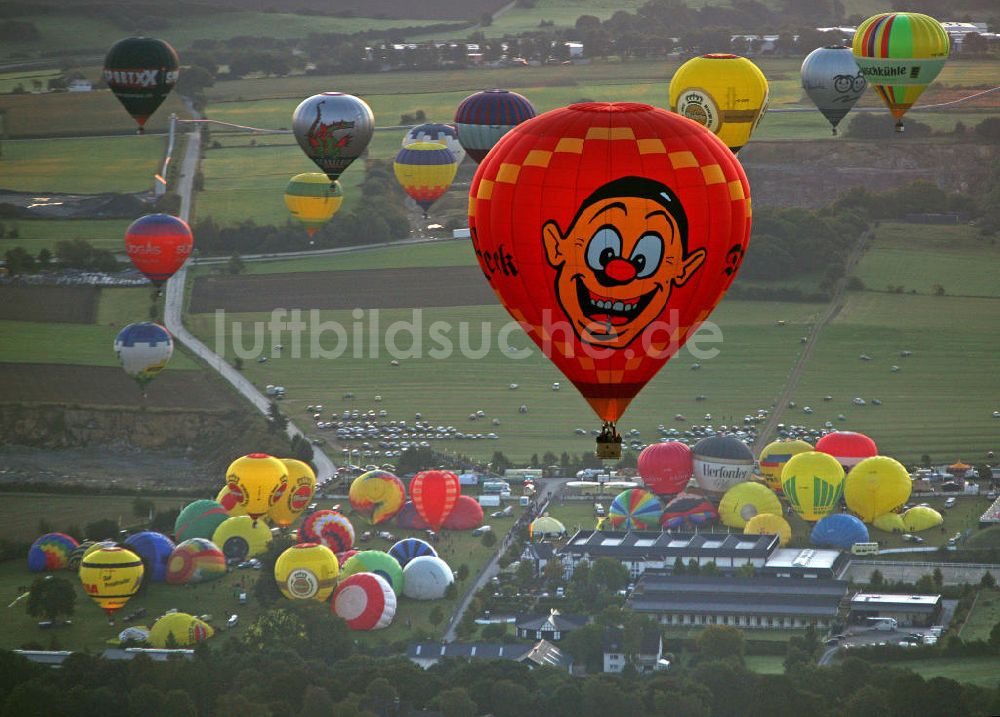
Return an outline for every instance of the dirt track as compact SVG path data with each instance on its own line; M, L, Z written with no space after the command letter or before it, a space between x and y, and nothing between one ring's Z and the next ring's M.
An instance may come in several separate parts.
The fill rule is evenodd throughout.
M0 286L0 320L10 320L32 322L43 322L88 324L95 322L99 291L97 287L79 286Z
M189 308L190 313L209 313L221 308L230 312L268 312L276 308L299 309L355 309L421 308L484 305L494 305L499 302L477 266L410 269L387 269L242 276L200 277L195 281Z
M144 401L139 388L120 368L47 364L0 363L0 401L7 403L25 402L35 404L53 403L58 404L138 407L144 405L152 409L171 409L230 410L240 408L241 404L211 373L199 371L165 371L148 386L147 397Z

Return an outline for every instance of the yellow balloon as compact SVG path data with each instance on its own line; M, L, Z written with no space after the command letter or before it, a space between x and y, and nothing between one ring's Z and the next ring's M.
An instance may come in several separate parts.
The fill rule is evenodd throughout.
M813 451L814 447L805 441L796 439L792 440L782 439L768 444L761 452L758 459L759 469L765 484L776 493L781 492L781 473L784 466L793 456L801 453Z
M743 531L745 535L777 535L779 538L779 544L782 548L787 545L791 538L791 527L785 518L780 515L776 515L769 513L761 513L748 520L744 526Z
M905 504L910 495L912 486L908 473L903 465L894 459L884 456L874 456L861 461L852 468L844 483L844 495L848 509L864 521L868 522Z
M148 642L152 647L162 649L172 645L178 647L187 647L212 637L215 629L203 621L189 614L177 612L164 615L155 622L150 630Z
M144 570L144 566L140 558L129 550L112 546L103 546L95 550L82 560L79 571L79 576L85 592L110 616L124 605L141 587Z
M228 468L226 481L232 495L251 518L258 518L266 513L282 496L281 489L287 486L287 474L284 464L278 459L264 453L253 453L237 459Z
M705 126L715 134L735 153L746 144L767 108L768 100L768 81L761 71L751 60L731 54L714 53L690 59L678 69L671 80L669 88L670 109Z
M340 571L338 559L334 553L326 546L314 543L301 543L286 550L278 558L275 564L274 573L278 588L285 597L292 600L310 600L324 601L328 599L336 586L337 577Z
M271 521L282 528L287 528L299 517L312 501L315 491L317 480L315 474L309 465L300 460L288 458L280 459L287 471L287 486L281 497L271 508L268 515Z
M339 181L332 182L324 173L304 173L293 176L286 187L284 198L286 206L291 214L304 225L308 234L312 236L336 214L343 202L343 194Z
M760 514L770 514L781 515L782 509L780 501L773 491L759 483L746 481L732 486L721 499L718 511L721 521L726 525L733 528L743 528L748 520Z
M239 562L264 553L272 540L272 536L270 528L263 518L255 520L247 516L229 517L215 529L211 540L223 553L228 561L234 561Z
M238 491L234 491L228 483L220 490L215 500L222 505L226 512L230 517L234 517L247 515L245 507L240 502L240 495Z
M901 533L906 531L906 527L903 521L902 516L897 513L891 512L875 517L871 524L880 531L892 533Z
M785 465L782 471L782 489L792 508L805 521L816 521L835 511L842 495L844 484L844 469L837 460L828 454L814 451L794 455Z
M917 532L925 530L941 525L944 520L942 515L936 510L927 506L915 506L904 512L902 516L902 520L908 532Z

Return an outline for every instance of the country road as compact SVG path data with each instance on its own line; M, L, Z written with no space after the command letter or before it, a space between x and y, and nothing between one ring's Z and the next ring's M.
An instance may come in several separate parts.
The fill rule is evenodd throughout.
M183 323L183 310L187 269L186 264L167 282L164 303L164 320L166 327L177 340L204 361L227 381L262 414L267 415L271 402L250 381L186 329ZM181 199L180 217L186 221L190 220L192 205L193 181L198 168L201 145L201 132L197 125L187 135L187 143L179 170L177 192ZM322 482L333 477L336 466L323 451L313 446L313 462L316 467L318 480ZM309 440L294 423L289 421L287 427L289 438L299 435Z

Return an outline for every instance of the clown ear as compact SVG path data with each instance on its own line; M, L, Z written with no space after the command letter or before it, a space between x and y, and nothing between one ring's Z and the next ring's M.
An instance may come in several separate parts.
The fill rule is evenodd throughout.
M564 238L557 224L554 220L549 220L543 225L542 229L543 241L547 260L552 267L557 268L566 262L566 258L564 254L561 250L561 244Z

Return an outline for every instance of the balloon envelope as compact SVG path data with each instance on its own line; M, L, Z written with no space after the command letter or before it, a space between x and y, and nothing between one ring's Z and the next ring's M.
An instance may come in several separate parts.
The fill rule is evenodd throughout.
M915 506L903 512L902 519L905 527L908 532L918 532L939 526L943 523L943 516L936 510L927 506Z
M71 555L80 546L75 538L63 533L47 533L36 539L29 549L28 556L28 564L29 570L36 572L56 570L69 567Z
M634 103L585 103L551 111L519 124L501 139L478 169L470 190L469 219L472 238L481 268L503 304L543 352L576 387L604 422L616 422L634 397L686 340L696 324L706 318L734 278L749 238L749 186L737 159L707 130L666 111Z
M165 41L147 37L129 37L115 43L105 57L103 77L109 88L137 123L141 132L146 122L166 98L176 83L179 75L179 59L173 47Z
M892 511L906 503L911 493L912 485L906 468L894 459L884 456L875 456L862 461L852 468L844 483L844 497L849 510L866 522L870 522L876 517Z
M833 456L843 467L845 472L849 472L853 467L866 458L877 455L877 448L874 440L862 433L847 431L834 431L822 437L817 441L815 450Z
M179 612L164 615L157 620L150 629L148 640L151 647L162 649L172 645L180 648L187 647L208 639L214 635L214 629L204 621L189 614Z
M454 575L451 569L445 561L436 556L425 555L415 557L407 563L403 570L404 576L404 596L419 600L433 600L443 598L447 592L448 586L454 583Z
M782 486L783 492L793 510L805 521L816 521L836 510L844 491L844 470L834 457L815 451L811 451L794 455L785 465L782 471Z
M286 187L284 197L285 205L293 217L305 226L307 232L311 237L336 214L343 202L343 193L339 180L332 183L324 173L303 173L293 176Z
M114 344L114 349L124 371L143 388L165 368L173 353L173 338L163 326L150 322L129 324L117 334Z
M566 534L566 528L562 522L550 516L542 516L529 523L529 537L532 539L543 539L547 537L552 537L557 538Z
M404 582L402 568L396 559L387 553L375 550L367 550L354 553L341 567L341 578L360 573L373 573L385 579L390 585L397 595L402 593Z
M212 542L221 550L227 561L232 562L241 562L249 558L263 554L267 549L272 539L271 529L263 519L255 520L248 516L237 516L228 518L219 525L213 533Z
M175 521L174 536L177 541L182 541L194 538L202 538L206 540L210 540L217 527L229 517L224 507L219 503L212 500L202 499L191 503L182 509Z
M767 108L768 100L768 82L761 70L749 59L728 53L712 53L686 61L672 77L669 88L670 109L706 127L722 140L735 154L746 144Z
M417 142L400 149L394 161L394 174L404 190L424 211L425 216L431 205L446 193L456 174L458 164L453 154L442 144L423 142Z
M302 150L327 176L331 182L336 181L352 162L363 153L373 135L375 119L371 109L365 101L351 95L337 92L325 92L313 96L301 102L293 113L292 124L293 132Z
M427 542L419 539L410 537L398 541L387 551L389 555L396 559L400 566L405 569L406 565L416 557L427 556L437 557L437 551Z
M779 538L779 544L782 548L787 545L791 538L791 527L787 521L783 516L770 513L760 513L746 521L743 527L743 531L745 535L777 535Z
M640 454L638 460L638 472L647 488L658 495L679 493L686 486L693 474L693 460L690 448L679 440L650 444Z
M167 564L170 556L175 547L174 543L168 536L152 531L142 531L129 536L124 542L125 546L140 557L144 564L146 578L154 582L163 582L166 577Z
M339 560L328 547L314 543L300 543L284 551L275 562L274 575L279 589L283 596L291 600L311 600L324 601L328 599L334 590L339 572Z
M873 518L872 526L884 532L897 533L905 532L907 529L900 514L894 512L890 512Z
M287 476L287 487L282 491L278 500L273 504L268 513L268 519L280 527L287 528L302 514L312 501L317 483L315 473L308 464L296 459L280 458L285 467Z
M238 503L250 517L255 519L267 513L273 505L279 502L288 486L286 467L280 460L269 455L261 453L253 453L241 457L232 462L227 470L226 481L233 496L238 499Z
M388 471L374 470L363 474L354 479L349 490L349 499L353 510L369 518L372 524L379 524L392 518L402 507L406 500L406 490L400 479Z
M129 550L113 546L103 546L84 557L80 565L79 577L85 591L109 616L122 607L141 587L145 568L140 558Z
M348 518L339 512L332 510L317 510L304 520L299 530L298 537L299 541L305 543L318 543L325 546L335 553L341 553L351 549L354 545L355 535L354 527Z
M775 493L762 484L754 482L745 482L733 486L725 493L720 502L718 510L721 521L726 525L733 528L744 528L745 524L756 515L765 514L781 515L782 511L781 503Z
M856 62L850 47L837 45L818 48L812 51L805 59L801 67L801 81L803 89L831 125L836 135L838 125L864 93L867 83Z
M390 625L395 614L397 603L396 593L385 579L372 573L359 573L342 580L336 589L331 604L332 612L345 620L351 630L367 630L380 629Z
M442 525L442 529L453 530L470 530L482 525L484 518L483 509L477 499L471 496L459 495L454 506ZM421 527L429 527L427 524Z
M166 582L173 584L183 584L204 582L222 577L226 574L226 560L221 550L210 540L199 538L192 538L179 543L171 554L167 564Z
M626 490L618 494L613 500L608 511L607 522L611 527L617 530L650 530L659 525L663 510L662 503L651 493L642 489L636 488Z
M665 506L661 519L661 526L665 529L674 529L685 525L698 526L718 518L718 512L715 506L708 499L703 496L682 492L676 496Z
M190 256L193 245L193 237L190 227L183 219L167 214L153 214L137 218L125 231L125 249L133 263L155 286L160 286L178 270Z
M827 516L818 521L813 528L810 538L812 545L833 547L848 550L856 543L864 543L870 541L868 529L861 520L854 516L844 513L836 513Z
M449 471L441 470L432 470L416 473L410 484L410 492L414 505L421 516L430 526L435 531L439 530L452 511L461 492L461 486L457 475Z
M477 163L481 163L492 148L515 126L537 115L533 104L520 94L502 89L491 89L481 91L469 96L460 103L456 111L455 126L460 143L468 155Z
M718 434L699 440L692 448L694 472L694 477L699 487L710 493L723 493L732 486L750 480L754 463L753 454L744 442L735 436Z
M768 444L761 452L758 458L758 465L765 484L776 493L781 494L781 473L784 466L791 457L800 453L809 452L814 450L813 446L802 440L786 440L782 439Z
M411 128L403 137L402 146L406 147L417 142L427 142L443 144L451 151L457 164L460 165L466 156L466 152L459 141L456 128L452 124L424 123Z

